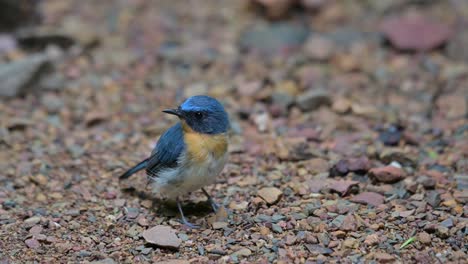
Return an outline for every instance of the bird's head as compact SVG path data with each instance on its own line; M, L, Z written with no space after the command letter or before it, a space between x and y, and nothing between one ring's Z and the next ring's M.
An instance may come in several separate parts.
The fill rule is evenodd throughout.
M208 96L199 95L191 97L186 100L176 109L165 109L163 112L177 116L190 128L196 132L204 134L218 134L227 132L230 126L229 119L224 107L215 99Z

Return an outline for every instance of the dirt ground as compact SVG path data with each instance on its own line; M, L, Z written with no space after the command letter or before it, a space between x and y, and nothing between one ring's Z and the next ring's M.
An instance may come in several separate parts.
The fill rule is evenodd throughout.
M0 125L0 263L283 263L467 263L468 137L468 2L463 0L327 1L240 1L218 0L192 1L91 1L52 0L40 2L41 23L28 30L0 34ZM225 207L214 215L202 192L195 192L185 198L184 207L190 221L202 227L193 230L181 225L174 203L152 194L143 171L127 181L119 182L118 176L131 166L148 156L161 133L177 121L160 110L179 105L186 97L204 93L217 98L227 107L232 123L229 161L215 185L207 188L216 201Z

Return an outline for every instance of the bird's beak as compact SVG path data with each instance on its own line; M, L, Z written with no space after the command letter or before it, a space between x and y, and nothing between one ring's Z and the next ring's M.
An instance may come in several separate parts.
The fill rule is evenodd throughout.
M182 112L178 109L166 109L161 112L163 112L169 114L175 115L179 117L180 119L182 116Z

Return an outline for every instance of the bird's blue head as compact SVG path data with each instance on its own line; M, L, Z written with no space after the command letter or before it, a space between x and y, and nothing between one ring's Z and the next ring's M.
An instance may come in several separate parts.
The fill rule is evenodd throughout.
M200 95L198 96L194 96L189 98L185 101L176 109L167 109L162 112L170 114L176 115L183 121L193 130L196 132L206 134L218 134L227 132L230 126L228 115L225 110L222 104L212 97Z

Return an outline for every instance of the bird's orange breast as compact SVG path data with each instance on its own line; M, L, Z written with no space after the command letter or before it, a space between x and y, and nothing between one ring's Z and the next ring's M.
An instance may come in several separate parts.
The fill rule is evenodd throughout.
M189 128L187 124L183 124L184 134L184 140L186 145L188 158L192 161L198 163L203 163L207 161L210 157L217 159L219 159L223 157L227 151L228 145L227 134L211 135L198 133Z

